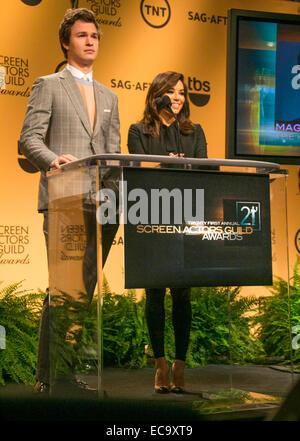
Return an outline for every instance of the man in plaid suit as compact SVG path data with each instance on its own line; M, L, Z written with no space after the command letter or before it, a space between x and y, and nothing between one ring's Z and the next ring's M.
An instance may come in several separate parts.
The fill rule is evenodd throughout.
M21 152L42 172L39 187L38 210L44 214L44 231L47 243L48 233L48 191L46 173L50 168L59 168L66 163L95 154L120 152L120 133L117 95L101 84L93 79L92 69L98 53L100 34L99 26L92 11L84 8L68 9L60 26L59 35L61 47L67 60L67 66L63 71L39 78L34 82L25 117L20 139ZM34 390L40 392L48 392L49 385L49 301L47 296L43 309L40 332L38 361L37 366L37 382ZM92 268L87 290L91 298L96 282L96 268ZM92 206L90 216L90 221L85 218L86 225L90 231L95 230L95 212ZM88 260L95 265L96 253L93 243ZM112 234L116 232L115 227Z

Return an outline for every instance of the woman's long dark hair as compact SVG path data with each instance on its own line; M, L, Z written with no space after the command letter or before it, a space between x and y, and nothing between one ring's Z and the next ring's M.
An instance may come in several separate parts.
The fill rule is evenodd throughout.
M161 97L177 84L178 81L182 81L184 88L184 92L185 102L180 112L177 117L181 133L186 134L192 133L194 130L194 125L189 118L190 114L189 104L186 85L184 81L184 76L181 74L176 72L168 71L157 75L154 79L148 91L146 98L146 102L143 117L141 121L144 123L144 133L153 136L158 136L159 134L162 123L158 113L155 100L160 97Z

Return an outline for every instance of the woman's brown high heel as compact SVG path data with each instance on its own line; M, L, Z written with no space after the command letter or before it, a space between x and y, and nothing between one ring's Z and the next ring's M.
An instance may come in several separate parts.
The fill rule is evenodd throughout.
M170 384L170 391L174 393L181 394L185 392L184 387L184 375L185 361L181 360L175 360L172 366L172 376Z
M155 384L154 388L155 392L161 394L165 394L169 392L169 366L165 358L166 357L161 357L155 360L156 373L155 376Z

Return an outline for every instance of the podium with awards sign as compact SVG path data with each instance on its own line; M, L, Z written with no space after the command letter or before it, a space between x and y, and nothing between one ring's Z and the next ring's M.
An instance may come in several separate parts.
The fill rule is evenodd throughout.
M114 302L114 296L110 288L118 278L120 282L119 294L126 296L128 291L159 287L246 287L255 296L260 297L260 290L273 284L274 275L289 279L286 207L286 185L287 173L274 163L253 161L181 158L143 155L103 154L75 161L48 173L49 201L49 258L51 386L53 393L61 388L65 390L75 376L86 383L100 395L104 390L109 394L109 385L105 379L105 341L109 343L109 333L114 333L105 312L105 301ZM226 332L229 364L233 362L237 348L232 342L231 302L228 298L228 328ZM123 238L123 252L117 255L114 245L116 233ZM228 388L232 386L232 374L228 374Z

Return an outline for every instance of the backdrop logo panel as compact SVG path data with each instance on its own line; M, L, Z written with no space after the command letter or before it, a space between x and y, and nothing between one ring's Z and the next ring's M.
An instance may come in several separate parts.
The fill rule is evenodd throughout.
M55 74L56 73L64 69L66 64L67 64L67 60L63 60L65 61L60 62L57 66L55 70Z
M28 225L0 225L0 264L10 265L23 264L29 264L30 262L29 254L28 250L29 242L29 236L30 234Z
M28 173L35 173L39 171L31 162L24 157L21 157L22 158L18 158L18 163L22 169L23 170ZM22 156L22 153L20 149L20 144L18 140L18 155L20 155Z
M114 78L110 80L110 87L113 89L121 89L137 91L147 91L151 84L152 83L142 80L124 79L118 78Z
M295 246L298 253L300 253L300 229L298 229L297 233L296 231L295 240Z
M253 231L261 231L261 212L260 203L258 202L236 201L236 217L238 222L243 226L251 226L253 229Z
M209 14L205 12L197 11L188 11L188 20L205 24L207 24L227 25L228 16L225 16L213 14Z
M188 83L187 85L189 93L189 97L192 103L197 106L200 107L204 106L208 103L210 98L210 94L201 92L209 92L211 89L210 82L206 80L201 80L197 79L194 75L193 77L188 76Z
M150 26L154 28L161 28L167 25L171 17L171 9L169 4L167 0L141 0L140 9L142 17L146 23Z
M43 0L21 0L23 3L29 6L35 6L39 5L42 1Z
M82 253L86 248L86 230L84 224L75 224L74 223L70 224L60 225L60 228L58 238L58 245L60 252L59 260L74 260L78 261L83 259L83 255Z
M168 200L170 211L167 225L161 218L149 223L140 222L137 224L127 223L124 227L125 259L125 288L178 287L193 286L272 285L272 265L270 215L269 182L267 176L245 175L222 173L176 170L150 170L128 169L123 173L127 183L128 194L140 187L147 193L150 201L154 182L156 187L175 195L175 190L184 194L188 188L201 195L201 202L197 209L197 200L195 196L190 199L192 206L187 211L184 203L184 212L192 213L189 221L185 216L176 221L176 197L172 203ZM134 197L127 202L128 213L132 209L136 210ZM148 206L149 214L152 208ZM165 203L161 200L162 208Z
M192 104L198 107L201 107L207 105L210 99L211 94L209 93L211 90L211 86L210 81L206 80L199 80L197 77L188 75L186 78L187 85L189 98ZM138 91L147 92L151 84L152 83L143 79L123 78L112 78L110 81L110 87L113 89L118 89L130 91ZM58 70L61 65L57 66L57 71Z
M0 68L0 89L5 89L6 87L6 74L5 67L1 65Z
M107 25L117 27L121 27L122 23L120 14L121 4L120 0L86 0L87 6L95 13L97 21L100 25Z
M16 56L12 54L0 54L0 61L1 75L0 73L1 88L0 86L1 95L7 95L17 97L23 97L28 98L30 95L30 88L27 84L30 73L30 68L29 59L26 57L22 57Z

